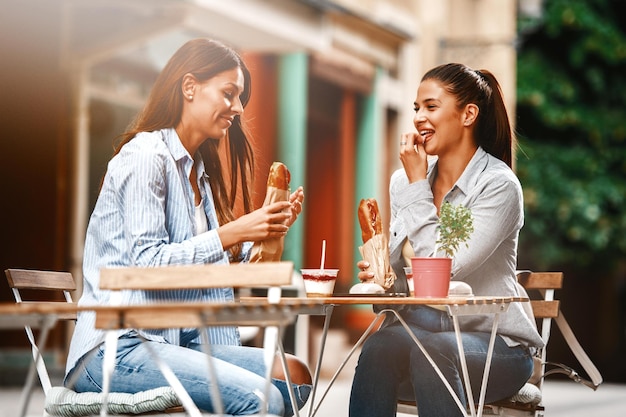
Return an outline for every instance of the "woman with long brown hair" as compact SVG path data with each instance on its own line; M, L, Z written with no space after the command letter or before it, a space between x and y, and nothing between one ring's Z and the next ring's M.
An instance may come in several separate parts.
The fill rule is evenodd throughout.
M250 193L253 164L253 152L241 117L250 96L250 73L239 55L231 48L213 40L195 39L184 44L171 58L156 80L145 107L122 138L109 164L87 231L83 261L84 289L79 305L108 305L110 293L98 289L99 270L104 267L215 264L248 261L252 242L284 236L300 212L304 195L301 187L291 194L289 201L273 203L253 211ZM111 391L131 393L168 385L157 366L150 358L149 350L155 351L172 369L199 408L209 412L215 411L210 386L218 382L225 412L232 415L261 413L262 400L255 392L263 392L265 368L262 349L241 346L238 330L233 327L212 327L207 330L218 381L211 380L206 369L206 357L201 348L201 336L197 329L123 330L119 333L117 358L111 385ZM104 333L94 327L94 314L86 312L79 315L70 348L66 370L66 382L75 381L72 388L81 392L102 390L102 356ZM153 292L125 290L123 302L131 304L158 302L225 302L234 300L233 288ZM286 382L276 377L268 401L270 414L292 415ZM310 375L304 363L294 361L294 378L300 408L310 392ZM221 141L227 141L230 172L225 172L217 152ZM244 215L235 217L234 208L238 189L242 190Z

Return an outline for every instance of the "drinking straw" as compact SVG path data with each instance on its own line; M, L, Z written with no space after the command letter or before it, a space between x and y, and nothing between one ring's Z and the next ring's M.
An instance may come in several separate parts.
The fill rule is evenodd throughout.
M324 270L325 257L326 247L326 240L324 240L323 239L322 244L321 261L320 270Z

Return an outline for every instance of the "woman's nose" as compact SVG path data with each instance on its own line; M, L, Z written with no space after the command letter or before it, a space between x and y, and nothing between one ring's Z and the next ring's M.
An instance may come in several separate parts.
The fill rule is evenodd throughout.
M423 112L421 110L417 110L414 115L413 121L415 126L417 127L417 126L425 121L425 117Z
M232 111L238 113L236 114L241 115L242 114L244 109L243 105L239 96L237 96L233 101L231 107Z

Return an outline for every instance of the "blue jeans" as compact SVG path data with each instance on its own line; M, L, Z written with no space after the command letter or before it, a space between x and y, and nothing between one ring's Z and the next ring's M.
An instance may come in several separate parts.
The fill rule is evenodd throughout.
M391 417L396 415L397 400L417 401L419 417L455 417L463 415L443 383L423 354L399 322L395 322L371 335L364 343L355 372L350 399L349 412L350 417ZM426 349L464 405L467 405L458 350L451 319L445 312L423 306L419 306L401 314L410 328ZM533 366L532 356L525 347L509 347L502 338L497 336L495 344L486 396L487 403L512 396L526 383L532 372ZM481 332L462 332L462 339L473 393L477 402L480 389L490 334Z
M142 341L137 337L123 337L118 340L117 356L112 378L110 391L132 393L169 385L152 358L146 343L171 368L198 407L205 412L215 412L210 386L213 382L209 379L207 357L200 345L190 343L186 347L150 341ZM257 414L261 412L262 400L255 392L265 393L265 367L262 349L252 347L217 345L211 345L210 349L225 413L231 415L242 415ZM92 354L85 355L65 380L76 379L73 389L79 392L102 392L102 362L104 354L104 344L100 344ZM293 413L286 382L274 378L270 387L268 402L268 413L281 416L291 416ZM311 390L311 385L293 385L299 409L305 404ZM84 368L77 377L71 374Z

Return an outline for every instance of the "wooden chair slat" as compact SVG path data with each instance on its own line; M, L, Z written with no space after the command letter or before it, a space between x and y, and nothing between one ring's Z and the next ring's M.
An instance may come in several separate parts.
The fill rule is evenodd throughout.
M5 272L10 287L18 289L32 289L41 290L62 291L60 290L72 291L76 290L76 285L70 272L44 271L17 269L7 269Z
M265 262L250 264L210 265L202 265L132 268L108 268L100 270L100 288L111 290L137 289L150 290L231 287L244 287L289 285L292 281L293 267L293 262Z
M531 300L532 310L533 308L533 313L536 319L549 318L554 318L558 317L560 304L559 300L548 301L538 300Z
M519 277L519 281L527 290L534 289L558 289L562 288L563 280L563 272L534 272L527 275L522 275Z

